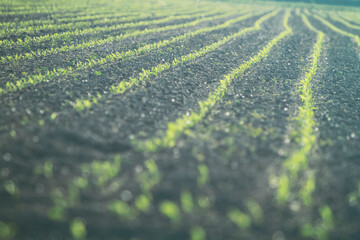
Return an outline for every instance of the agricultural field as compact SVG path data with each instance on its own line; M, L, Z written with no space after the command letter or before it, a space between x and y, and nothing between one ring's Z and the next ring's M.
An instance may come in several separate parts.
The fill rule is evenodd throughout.
M360 239L360 8L328 7L321 5L300 5L161 0L122 0L35 1L13 0L0 3L0 240L60 240L64 239L145 240L235 240Z

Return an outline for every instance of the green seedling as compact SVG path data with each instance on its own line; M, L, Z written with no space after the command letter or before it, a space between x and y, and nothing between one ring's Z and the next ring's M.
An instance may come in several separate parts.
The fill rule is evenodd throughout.
M302 229L302 235L305 237L312 237L321 240L325 240L329 239L329 232L333 230L334 227L333 216L331 209L328 206L324 205L319 210L319 211L321 218L314 227L310 224L305 224Z
M206 234L205 230L202 227L196 226L192 228L190 233L191 239L192 240L206 240Z
M199 187L204 187L206 184L208 180L209 173L209 169L208 168L205 164L202 164L198 166L199 174L197 181Z
M144 212L147 212L149 209L150 208L152 199L149 197L143 194L139 196L135 201L135 205L137 210Z
M257 138L258 137L263 133L263 129L260 127L256 127L258 128L253 127L252 123L248 124L245 128L246 134L251 137L253 138Z
M81 70L91 68L91 67L104 64L108 62L118 61L123 59L127 59L133 56L149 52L179 41L186 39L205 32L209 32L214 30L219 29L225 28L234 23L245 19L251 16L243 17L243 16L236 19L230 20L223 24L212 27L209 27L196 30L171 39L172 40L165 40L155 43L151 44L147 44L138 48L137 49L119 53L120 52L112 53L103 58L97 59L98 58L89 59L84 62L76 62L76 67L69 67L66 69L62 68L54 69L53 71L49 71L45 74L40 73L35 75L29 76L25 76L20 80L16 81L16 86L9 82L8 82L10 86L3 91L3 93L8 92L17 91L29 85L37 84L37 83L51 80L56 77L73 74L75 70ZM217 16L212 16L214 17L203 18L193 21L193 22L176 25L172 25L168 26L162 28L162 31L186 27L194 26L200 23L205 21L209 21L221 17ZM49 50L45 49L43 53L38 53L42 56L49 54L53 54L60 51L59 49L55 50L54 48ZM73 47L66 47L65 51L77 49L83 47L78 47L76 48L74 44ZM112 93L121 93L120 89L111 88ZM151 32L153 30L148 28L147 32ZM5 57L3 61L8 61ZM118 41L121 39L117 39L113 41ZM32 56L26 53L28 57ZM94 46L94 44L90 44L90 46Z
M284 205L289 198L290 192L290 181L287 175L285 174L284 174L280 176L279 181L277 188L277 196L276 196L278 204L283 205Z
M210 27L200 29L175 37L170 40L165 40L151 44L147 44L136 49L123 52L112 53L102 58L98 58L88 59L83 62L80 61L76 62L76 67L60 68L49 71L45 74L41 73L29 76L27 75L21 79L17 81L15 85L13 83L9 82L6 83L7 86L3 93L7 92L11 92L20 90L29 85L33 85L42 82L52 80L56 77L74 74L74 71L79 70L89 69L89 68L107 63L121 60L129 58L140 54L147 53L160 48L168 45L194 36L204 32L208 32L217 29L226 27L233 23L230 19L226 25ZM200 19L187 23L177 25L173 25L167 26L162 28L162 32L163 31L199 25L199 23L215 19L218 17L214 17L204 18ZM53 54L60 51L50 50L46 49L44 53L39 53L43 56L49 54ZM75 49L75 44L73 48L66 48L66 51ZM117 90L112 88L112 92L116 94ZM27 53L28 59L32 56ZM151 30L147 30L147 32L151 32ZM119 42L119 39L115 40Z
M356 25L352 24L345 20L340 17L337 16L333 14L328 14L329 17L334 20L339 22L348 27L353 29L360 30L360 26L358 25Z
M357 190L352 192L348 194L347 198L348 198L349 205L352 206L358 206L360 210L360 183L359 181Z
M175 67L183 63L190 61L218 48L219 46L224 44L229 41L246 33L246 30L242 30L237 33L228 36L217 42L207 46L197 51L195 51L187 55L182 56L174 59L172 63L160 64L148 70L143 69L138 78L131 78L126 82L121 82L117 85L112 86L110 89L113 94L119 94L123 93L128 89L148 79L152 76L156 76L160 73L171 68L171 67ZM228 21L223 24L216 26L216 29L220 29L228 26L236 22L244 20L252 16L252 14L247 14L245 15ZM202 32L205 30L211 29L209 28L207 29L203 29ZM261 21L266 20L264 17ZM273 16L272 12L269 16Z
M269 42L265 47L249 60L245 62L237 68L233 69L230 73L226 75L219 81L219 85L214 92L211 92L206 100L199 102L200 110L197 112L192 112L190 115L186 114L174 121L169 123L165 134L161 137L157 137L141 142L134 142L140 150L150 151L155 151L159 148L166 147L174 147L177 138L187 130L199 122L214 106L224 95L234 79L240 76L254 64L259 62L263 59L267 57L272 48L280 41L286 37L292 34L292 30L288 25L288 20L290 16L290 11L287 11L284 18L283 23L285 30ZM278 13L274 12L270 15L266 15L258 20L252 28L247 29L247 31L253 31L261 28L261 23L272 16Z
M205 209L210 207L212 203L211 202L209 198L210 197L204 196L199 196L197 199L197 203L199 207Z
M4 221L0 221L0 237L3 239L13 239L16 235L16 229L15 225L3 222Z
M316 141L316 137L314 133L314 128L315 124L314 117L314 100L312 96L311 82L317 71L320 56L323 42L325 37L324 33L314 28L310 23L305 15L302 15L302 19L305 25L311 30L317 33L317 40L313 48L313 52L311 58L311 63L306 73L304 78L299 86L299 92L303 105L298 108L299 112L297 118L296 117L299 127L298 133L296 134L299 138L299 148L289 158L284 161L283 168L284 172L281 177L280 180L277 193L277 198L279 205L284 203L288 200L291 184L297 180L298 174L301 170L307 170L308 166L308 161L307 156L311 150ZM313 178L310 178L302 188L300 195L306 206L311 204L311 194L315 188L315 182Z
M52 121L56 119L57 115L57 113L55 112L51 114L50 117L50 118Z
M186 15L168 16L168 17L155 20L133 22L130 20L135 18L130 16L122 19L130 22L118 24L121 19L106 20L106 26L93 27L91 23L87 22L82 22L62 24L52 25L46 25L34 27L18 28L14 28L7 34L23 34L24 31L28 34L35 33L41 30L52 30L61 29L65 30L68 29L73 31L64 31L52 34L49 34L37 37L26 37L24 41L20 38L14 41L6 39L4 40L0 40L0 46L5 46L17 47L21 46L24 47L27 45L37 43L37 44L41 43L45 41L60 42L60 40L71 40L78 36L90 35L94 35L102 33L107 33L113 31L117 29L129 29L128 33L133 33L132 28L143 26L156 25L154 24L164 23L173 20L178 20L189 19L199 17L204 15L203 13L192 15ZM235 13L231 12L222 15L208 18L216 18L229 16ZM153 28L144 30L147 32L155 31L162 28ZM99 20L93 23L98 24L105 20ZM41 55L41 51L37 51L36 54ZM96 40L100 43L103 39L99 40ZM217 9L213 12L219 12ZM30 54L34 53L32 50ZM1 36L1 30L0 33Z
M254 222L254 223L259 224L261 224L263 220L263 211L261 207L257 202L249 200L246 204Z
M80 240L85 239L87 231L86 230L85 222L80 218L76 218L71 222L70 229L71 233L75 240Z
M34 173L37 174L41 174L45 176L47 178L51 178L53 175L53 163L50 161L46 161L43 165L39 165L34 168Z
M93 161L92 163L83 165L82 168L83 173L85 174L87 173L94 177L95 177L95 184L101 187L105 186L111 180L117 176L121 169L121 161L122 163L121 157L117 154L112 161L103 161L105 162L97 161Z
M237 209L233 209L229 211L227 215L232 222L236 224L236 226L240 228L241 229L246 229L250 227L251 225L251 218L239 210Z
M181 205L184 212L188 213L192 213L194 206L193 199L191 193L189 191L185 191L181 193Z
M312 204L312 198L311 196L314 191L315 191L316 185L315 178L314 174L311 174L308 178L303 186L299 192L300 198L305 205L306 206L311 206Z
M53 205L50 209L49 207L47 214L49 218L53 220L60 221L65 219L65 212L68 206L68 204L62 192L59 188L56 188L51 192L50 197L53 203Z
M160 204L159 209L162 214L167 217L171 220L172 224L176 225L180 223L181 219L181 216L180 211L177 205L174 203L170 201L165 201Z
M117 215L118 215L121 220L129 221L133 220L136 216L137 214L135 210L131 208L128 204L124 202L119 200L114 200L116 201L111 202L108 207L109 210Z
M73 106L76 110L81 111L83 111L85 109L91 108L92 104L91 100L85 99L84 100L80 99L76 99L76 101L74 105Z
M160 182L161 178L160 173L156 164L154 160L146 160L145 163L147 170L139 174L138 179L140 186L142 190L145 195L151 195L151 193L150 193L153 187L154 187Z
M345 31L340 29L327 21L323 18L319 16L315 15L311 15L315 18L320 21L325 25L331 29L332 30L345 36L352 38L357 44L360 48L360 37L356 35Z
M44 119L40 119L38 122L38 123L40 127L43 126L44 126L45 122L45 120Z
M18 194L19 193L19 189L18 188L14 182L10 180L6 180L8 181L5 181L4 185L4 189L5 189L8 194L9 192L9 194L14 196Z

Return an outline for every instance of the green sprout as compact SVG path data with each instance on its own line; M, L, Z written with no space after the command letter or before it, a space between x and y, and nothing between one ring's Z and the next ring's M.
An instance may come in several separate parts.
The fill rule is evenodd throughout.
M209 170L207 166L204 164L202 164L198 166L199 174L197 181L199 187L203 187L207 183L209 174Z
M12 239L16 234L16 229L15 225L7 223L0 221L0 237L3 239Z
M39 165L34 168L34 173L37 174L41 174L45 176L47 178L51 178L53 175L53 163L50 161L45 161L43 165Z
M59 188L55 188L51 193L50 196L54 205L50 208L48 209L47 214L49 218L53 220L60 221L65 219L65 210L67 209L68 205L68 204L62 192Z
M326 204L319 209L320 217L321 215L321 220L317 222L318 223L314 226L313 226L309 224L305 224L302 228L302 235L305 237L312 237L321 240L325 240L329 239L329 232L334 229L333 215L331 209Z
M135 205L138 210L144 212L148 211L149 207L150 209L151 203L151 198L143 194L139 196L135 201Z
M291 28L288 25L288 21L291 15L288 9L282 22L285 30L272 40L261 50L254 56L249 59L226 75L219 82L219 84L215 91L211 92L206 100L198 102L200 108L199 112L194 112L190 114L186 114L179 118L173 122L169 122L165 134L161 137L155 137L142 142L135 142L139 149L152 152L157 150L158 148L167 147L174 147L177 138L200 121L215 105L226 93L233 80L237 78L253 65L263 59L267 57L271 49L280 41L293 33ZM261 29L261 24L266 20L276 15L279 11L274 11L257 20L253 27L244 29L239 34L239 36L248 32L257 31ZM226 42L226 39L222 40Z
M260 224L263 220L263 211L261 207L257 202L249 200L246 205L247 205L249 211L253 219L256 224Z
M81 170L85 173L89 173L96 178L95 184L101 187L105 185L111 180L117 176L121 169L121 164L122 160L120 156L116 155L113 160L114 161L93 161L92 163L83 165Z
M307 180L304 185L301 189L299 193L301 198L303 202L306 206L310 206L312 203L312 198L311 196L314 191L315 191L316 186L315 177L313 173Z
M192 228L190 233L191 237L191 240L206 240L206 233L202 227L196 226Z
M172 223L176 225L176 224L180 223L181 219L180 211L177 205L174 203L170 201L165 201L160 204L159 209L161 213L170 219Z
M147 195L151 195L150 193L151 189L157 185L160 182L161 178L160 173L156 164L154 160L147 160L146 159L145 164L147 168L147 171L145 171L139 174L138 178L140 186L144 194L145 193Z
M17 195L19 191L16 185L13 181L9 180L7 180L6 182L5 180L4 186L5 190L11 195Z
M70 229L73 237L77 240L85 239L86 235L86 228L85 223L82 219L78 218L75 218L71 223Z
M193 210L194 205L193 203L193 199L191 193L189 191L185 191L181 193L181 201L182 209L187 213L191 213Z
M124 202L119 200L115 200L109 204L108 209L112 212L118 215L121 219L126 220L131 220L135 218L136 216L136 212L128 204Z
M251 223L251 218L239 210L237 209L233 209L228 212L228 216L230 220L234 223L241 229L246 229L250 227Z

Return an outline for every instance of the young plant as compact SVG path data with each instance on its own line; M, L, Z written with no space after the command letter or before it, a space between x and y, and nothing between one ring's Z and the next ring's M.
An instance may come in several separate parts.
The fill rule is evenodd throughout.
M160 212L171 220L172 224L176 226L176 225L180 224L181 220L181 213L177 205L174 203L170 201L164 201L160 204L159 208Z
M71 221L70 230L74 239L76 240L80 240L85 239L87 231L86 230L86 226L84 221L80 218L75 218L72 222Z
M277 194L277 200L280 205L284 204L289 198L291 185L297 181L299 171L308 169L308 161L307 157L313 146L316 141L316 137L314 133L315 122L313 118L314 114L314 100L312 96L311 82L317 71L320 56L323 42L325 37L324 33L314 28L310 23L305 15L302 15L302 19L305 25L311 30L317 33L317 40L313 48L310 67L308 68L304 78L299 86L300 97L302 101L303 105L298 108L299 112L297 118L299 129L297 135L300 139L299 147L289 158L284 161L283 166L283 172L280 178ZM305 184L300 194L302 199L306 205L312 204L310 196L315 187L315 180L312 176Z
M183 211L189 214L192 213L194 206L193 199L191 193L189 191L185 191L181 193L181 204Z
M250 227L251 225L251 218L241 211L237 209L233 209L229 211L228 212L228 217L232 222L236 224L236 226L240 228L241 229L246 229Z
M237 68L233 69L230 73L226 75L219 81L219 85L214 91L210 93L208 98L204 101L199 101L200 111L184 115L173 122L169 122L166 132L163 136L154 138L144 141L139 142L135 141L134 142L140 150L143 150L151 152L164 147L174 147L177 138L187 130L199 122L214 106L223 96L234 79L240 76L254 64L267 57L272 48L280 41L286 37L292 34L292 29L288 25L288 20L290 16L290 11L287 11L284 18L283 23L285 30L269 42L265 47L249 60L245 62ZM255 29L261 28L261 24L263 20L258 20L255 24L254 28L248 31L252 31ZM277 12L264 16L263 19L268 19Z
M205 230L201 227L200 226L196 226L192 228L190 233L191 239L192 240L206 240L206 234Z

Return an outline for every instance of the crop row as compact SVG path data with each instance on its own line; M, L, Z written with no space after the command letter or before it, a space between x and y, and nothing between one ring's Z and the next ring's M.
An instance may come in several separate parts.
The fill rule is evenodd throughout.
M170 17L163 19L151 20L135 22L130 22L126 23L116 24L108 26L90 27L82 29L76 29L72 31L69 31L58 33L42 35L34 37L25 37L25 39L20 38L14 41L10 39L7 39L0 41L0 47L25 47L33 43L40 43L46 41L59 41L64 39L68 40L78 36L85 36L93 34L105 33L110 32L116 30L121 30L125 28L137 27L142 26L146 26L150 24L157 24L166 22L170 20L174 20L184 18L191 18L191 15L187 15L183 16L176 16ZM194 16L202 16L202 13ZM129 17L130 19L133 17Z
M204 117L224 95L233 80L239 77L254 64L258 63L263 59L267 57L271 50L279 41L292 34L292 29L288 25L288 21L291 14L287 9L283 22L285 30L269 42L265 47L249 60L245 62L237 68L234 69L220 80L220 84L215 91L210 93L207 99L199 102L199 111L184 115L173 122L169 122L165 133L163 136L157 137L143 141L134 140L134 144L141 150L153 152L160 148L167 147L172 147L176 144L176 139L187 130L203 119ZM257 26L257 28L261 28L261 26Z
M44 14L48 14L55 18L62 17L74 16L75 17L80 15L81 16L96 14L100 12L122 12L126 11L131 12L140 12L143 7L148 6L148 9L161 9L165 7L157 4L153 4L146 2L135 1L130 5L124 2L123 6L120 9L118 6L100 5L97 7L94 5L89 9L82 4L78 5L72 5L60 7L52 8L51 9L44 6L38 7L34 7L34 6L30 8L17 11L8 11L6 10L1 12L0 15L12 16L31 15ZM164 8L170 8L175 6L168 5ZM189 5L188 1L184 3L186 3L189 8ZM140 3L143 6L139 6Z
M280 11L274 11L268 14L267 14L256 21L253 27L246 28L227 36L216 42L206 46L199 50L193 51L192 53L175 58L171 63L163 63L153 67L150 69L145 69L140 73L138 77L133 77L126 81L122 81L119 83L112 85L109 89L111 94L120 94L133 87L138 85L142 82L146 81L152 76L156 76L162 72L171 68L174 68L183 63L193 60L202 56L210 52L215 51L219 47L225 44L234 39L252 31L257 31L261 29L261 24L270 18L276 15ZM90 108L93 103L97 104L99 100L104 96L99 95L98 96L85 99L77 99L75 102L74 107L79 110L83 110L86 108ZM241 21L253 16L253 14L247 14L240 17L226 22L223 24L217 26L216 29L220 29L225 28L232 24L236 22Z
M348 27L353 29L360 30L360 26L358 25L356 25L352 24L345 20L337 16L329 14L328 16L332 19L341 23Z
M9 82L6 83L6 89L0 89L0 93L13 92L21 89L27 86L36 84L40 82L52 80L56 77L64 75L68 75L72 74L77 70L82 70L87 69L94 66L104 64L109 62L118 61L122 59L126 59L139 54L146 53L173 43L178 42L187 38L192 37L201 33L208 32L214 30L219 29L218 25L213 27L207 27L200 29L175 37L170 40L164 40L156 43L148 44L133 50L129 50L125 52L120 52L112 53L102 58L98 58L88 59L87 61L83 62L80 61L76 63L76 67L62 68L55 69L51 71L48 71L45 75L41 74L37 74L27 77L25 77L15 83ZM189 23L166 27L167 30L172 29L176 29L185 27L194 26L201 22L210 20L215 18L211 16L211 19L200 19ZM221 27L225 27L229 25L229 23L224 23ZM242 21L242 16L238 18ZM234 21L230 20L230 24Z
M19 47L30 48L31 44L36 44L47 41L56 42L65 41L69 41L79 36L86 36L104 33L103 34L119 29L130 28L141 26L146 26L150 24L154 24L176 19L194 18L190 15L184 15L186 16L169 17L164 19L149 21L143 21L131 23L127 23L118 25L85 29L45 35L38 37L28 37L23 40L19 39L15 42L11 40L6 40L0 41L0 46L4 46L14 48ZM86 41L80 44L67 45L60 47L35 51L18 55L1 57L1 62L13 61L17 61L25 58L29 59L35 56L44 56L50 53L54 53L64 51L63 49L80 49L87 45L91 46L100 45L95 42L106 43L116 41L123 38L122 35L116 36L111 36L103 39ZM197 19L191 22L165 26L166 27L154 28L148 28L142 31L136 30L131 33L125 33L125 35L132 36L138 36L140 32L149 33L153 31L156 32L156 29L165 29L160 31L175 29L182 27L192 26L202 22L213 20L235 14L235 12L231 12L231 14L227 13L222 15L206 17ZM200 13L198 17L203 16Z
M61 8L51 11L50 11L47 9L33 8L25 10L15 11L2 11L0 14L2 16L8 16L6 17L13 16L29 15L46 14L51 14L54 16L65 16L74 16L81 11L81 7L79 8L73 7L71 8L65 8L59 9Z
M182 221L183 215L192 215L196 209L198 215L200 209L206 209L210 208L208 196L201 194L193 194L189 191L183 189L178 195L178 199L168 200L161 200L156 203L153 194L153 189L160 184L163 177L157 164L154 159L148 159L136 167L143 169L135 173L133 183L138 184L140 192L133 196L133 200L121 198L110 198L104 202L104 209L118 217L122 221L130 222L149 212L151 208L170 220L171 226L178 226ZM51 191L50 196L53 205L47 209L47 214L50 219L57 221L69 220L68 210L81 204L81 193L95 189L102 188L101 195L107 196L114 191L118 190L120 186L119 181L126 185L128 180L122 168L123 156L117 155L110 160L102 161L95 160L89 163L82 164L80 167L80 175L72 178L65 189L55 188ZM238 227L243 228L251 224L251 218L258 220L262 214L261 207L254 201L248 201L246 204L251 217L240 211L234 208L228 211L228 216ZM209 170L205 164L198 164L198 175L196 182L199 188L203 188L208 181L209 177ZM52 162L47 161L43 166L36 166L34 172L39 175L44 175L49 181L53 179L53 170ZM199 226L194 226L189 230L189 234L193 240L205 239L206 233L204 229ZM78 218L73 218L71 222L70 229L74 236L79 236L71 230ZM84 223L77 222L84 228L80 236L86 236L86 228ZM248 224L244 224L242 220L245 216Z
M59 42L58 38L59 39L69 41L74 38L78 36L84 36L102 33L108 33L117 30L122 30L130 28L133 28L158 24L170 22L176 20L185 20L193 18L201 18L221 13L221 10L211 11L206 13L200 12L184 12L183 14L179 14L175 16L168 16L169 13L160 13L155 17L160 17L160 19L142 20L142 18L138 16L125 17L121 20L122 19L117 19L111 22L105 26L90 27L82 28L77 28L73 31L59 32L51 34L41 35L34 37L27 36L25 39L20 38L14 41L6 39L0 42L0 46L4 47L8 46L12 48L15 47L29 47L29 44L38 44L46 41ZM130 22L129 21L139 19L141 21L135 22ZM91 24L86 22L85 24Z
M360 17L358 16L351 17L349 16L340 16L343 18L347 20L352 22L353 23L357 25L360 25Z
M69 18L83 18L85 19L89 17L101 14L120 14L118 13L138 14L143 13L144 7L150 11L165 10L173 10L178 8L189 9L211 9L208 4L201 2L195 3L191 1L184 1L180 3L162 5L157 2L144 1L135 1L129 4L129 2L125 2L120 9L118 5L114 6L108 5L100 5L96 8L94 4L91 9L86 6L82 5L76 6L71 5L67 7L59 8L59 7L50 9L46 8L35 8L33 7L27 10L15 12L3 11L0 16L12 17L11 16L17 17L18 16L28 16L31 20L35 20L37 14L46 14L50 16L54 19L59 20ZM222 5L216 4L213 8L225 6L226 5Z
M303 105L299 107L297 116L299 143L298 148L283 164L282 174L279 179L279 183L276 196L279 203L283 204L289 200L290 190L298 179L300 171L305 171L305 181L301 182L302 186L297 195L307 207L311 205L311 194L316 190L314 171L307 171L307 158L316 141L316 136L314 132L314 100L312 96L311 83L317 72L325 35L311 25L306 15L302 15L302 20L306 26L317 34L316 42L311 57L310 67L306 70L304 79L300 83L298 91ZM111 161L95 161L79 166L81 175L70 180L67 187L52 188L50 196L53 205L46 211L49 218L56 221L71 220L70 229L75 239L85 238L86 232L85 222L80 218L74 218L74 214L67 214L67 210L80 205L82 193L88 192L96 188L102 189L100 193L105 195L111 192L119 191L128 179L120 174L122 170L122 158L116 155ZM155 206L157 211L169 219L173 226L177 227L182 220L182 214L191 214L194 209L206 207L206 197L182 190L177 197L173 197L171 201L160 199L159 204L154 204L155 199L153 189L162 181L162 175L155 160L149 159L144 162L141 173L134 171L134 183L139 185L140 192L134 195L134 201L124 201L117 198L108 198L110 194L105 197L103 211L109 211L117 215L121 221L134 220ZM161 136L142 141L136 141L132 143L141 151L154 151L164 147L173 147L178 137L203 119L222 98L234 80L242 76L244 72L267 57L276 44L292 34L292 29L287 25L291 15L289 9L284 16L283 25L285 30L266 44L264 48L248 60L222 77L216 90L210 93L207 99L199 102L200 109L188 115L184 115L173 122L168 123L166 131ZM139 54L146 53L167 45L202 33L224 28L234 23L256 15L252 12L213 27L202 28L171 39L152 44L148 44L135 50L119 53L114 53L106 57L78 63L76 68L58 69L50 72L46 75L33 75L14 84L8 82L5 89L0 89L0 95L7 92L16 91L32 84L51 80L58 76L75 74L77 70L87 69L100 64L126 59ZM144 69L138 76L111 86L109 94L119 94L165 71L197 58L215 50L233 39L252 31L258 31L262 29L261 24L271 17L276 15L280 11L275 11L265 15L256 21L253 27L249 27L227 36L218 41L186 55L180 56L168 63L159 64L149 69ZM329 231L334 228L332 210L324 204L318 210L320 216L315 226L306 223L302 229L302 236L319 239L327 239ZM227 217L237 226L241 229L249 228L251 221L255 221L263 214L260 205L255 202L247 202L244 212L235 208L228 210ZM197 183L199 187L204 187L209 180L209 170L204 163L198 165L198 176ZM73 107L79 110L83 110L98 102L103 97L99 95L89 99L77 99ZM47 179L52 177L52 162L46 162L43 166L39 166L33 171L37 174L43 174ZM202 226L196 225L190 228L191 239L205 239L206 233ZM358 40L354 34L348 33L332 25L321 18L316 18L335 31ZM92 45L77 46L82 48L104 44L96 44L94 40ZM120 38L112 41L122 41L127 33ZM81 232L73 230L81 228ZM360 196L356 191L356 197Z
M99 11L109 12L113 12L115 10L106 7L104 8L99 8L98 10L94 11L95 10L89 11L84 10L84 6L78 6L80 7L75 7L51 9L32 8L30 9L19 11L14 12L6 11L1 12L0 16L5 16L9 18L10 19L14 17L16 21L18 17L27 17L30 19L40 19L36 16L43 15L50 16L55 19L59 18L70 17L83 16L91 14L95 14ZM131 11L130 9L124 8L124 10ZM118 11L123 11L120 9L118 9Z
M161 19L156 20L142 21L137 23L130 21L135 21L139 19L139 16L132 16L124 17L117 19L105 19L90 21L72 23L58 24L50 24L39 26L30 26L22 28L5 28L0 31L0 37L15 36L20 36L24 34L37 34L37 33L41 34L41 32L46 31L64 30L79 29L89 30L91 26L91 28L96 30L102 27L94 27L94 25L108 25L117 24L121 23L123 24L118 25L114 26L114 28L109 30L131 27L136 26L142 26L150 24L156 24L163 23L169 21L175 20L188 19L194 17L198 17L204 15L215 14L220 11L205 12L196 10L194 11L189 11L185 15L169 16L168 10L164 13L160 14L160 16L168 16L168 17ZM130 23L123 23L125 21Z
M66 23L70 23L71 22L75 24L77 24L77 22L98 20L110 18L118 18L125 17L129 16L127 13L117 12L115 13L111 12L109 13L100 13L95 15L91 15L68 17L57 19L45 19L17 21L7 22L1 22L0 25L1 27L9 29L14 28L23 28L31 26L46 25ZM130 15L131 16L139 16L142 14L138 13L134 13ZM143 14L144 17L153 15L151 14Z
M357 44L360 48L360 38L359 36L345 31L335 26L327 21L323 18L319 16L315 15L312 16L315 18L334 31L348 37L352 38Z
M356 30L360 30L360 26L356 25L353 24L347 21L341 17L337 16L334 14L327 14L323 12L317 11L316 11L315 15L319 15L323 17L327 17L346 26L349 28L355 29Z
M315 172L308 169L308 156L312 149L316 141L316 136L314 132L315 125L314 114L315 107L312 92L311 83L317 71L322 50L322 46L326 35L321 31L313 27L306 16L302 14L302 20L309 29L317 34L316 42L313 47L310 65L305 74L304 79L300 81L299 88L300 97L303 105L298 108L298 114L296 118L298 126L296 135L299 137L298 148L290 157L283 162L282 173L278 180L277 193L276 197L278 204L283 205L289 200L291 190L298 182L302 185L293 199L299 198L305 206L309 206L313 205L312 194L316 189ZM305 237L320 239L328 239L328 234L334 228L333 215L331 208L326 205L321 205L318 210L320 217L314 225L307 223L302 226L301 234ZM299 181L300 171L304 172L304 180Z
M180 8L176 10L170 9L162 9L145 13L141 12L137 13L119 12L110 12L106 13L100 12L96 14L92 15L77 16L71 17L67 17L55 19L49 19L31 20L8 22L4 22L0 23L0 26L7 29L14 28L23 28L31 26L42 25L46 25L67 23L71 23L75 24L86 21L96 22L98 21L106 23L109 19L130 17L131 16L139 18L154 17L163 16L178 15L193 12L203 12L205 13L211 10L211 8L203 8L200 10L195 10L184 7L185 8Z
M302 19L305 25L312 31L317 32L317 40L313 48L313 52L311 58L311 64L305 75L304 79L300 81L299 92L303 105L298 108L298 115L296 118L298 122L298 135L300 140L298 149L287 159L283 162L283 172L279 180L277 195L277 199L280 204L285 203L289 198L290 189L293 184L298 181L299 171L308 169L308 162L307 157L313 146L316 141L316 137L314 133L314 127L315 123L313 118L314 114L314 101L312 95L311 82L316 73L318 68L318 64L325 35L324 33L314 28L310 23L306 16L302 14ZM310 174L307 181L304 185L299 194L304 204L309 206L311 203L311 194L315 189L315 176Z
M161 182L163 178L163 174L160 170L155 159L150 158L144 161L141 165L137 165L137 169L141 169L141 171L135 171L133 184L138 185L140 191L132 197L132 200L124 198L109 198L104 203L104 210L115 215L122 221L131 222L149 212L150 209L157 211L162 215L169 219L171 225L176 227L183 223L183 216L191 216L196 212L197 215L201 214L201 209L208 211L211 206L208 196L200 193L194 194L187 190L183 190L177 194L177 198L170 200L156 200L153 195L153 191ZM57 221L71 220L68 211L80 205L82 201L81 196L83 192L91 191L94 189L101 189L102 196L108 197L129 181L126 172L123 168L123 157L119 155L115 155L112 159L103 161L95 160L89 163L82 164L79 168L80 175L73 177L68 183L66 188L54 187L50 193L52 204L47 210L47 216L51 219ZM249 199L246 203L246 213L234 207L228 209L226 217L236 226L242 230L249 228L253 222L257 224L261 222L263 217L261 206L255 201ZM198 172L194 182L200 190L205 187L209 181L210 176L210 172L206 164L200 162L197 167ZM35 175L42 175L50 181L53 180L53 162L47 161L42 165L37 165L34 169ZM197 225L189 229L189 236L194 240L206 240L206 232L201 226ZM72 218L70 229L74 236L80 236L72 231L76 221L80 221L76 223L82 225L82 231L81 236L86 236L86 226L77 218Z
M333 11L328 13L330 14L328 15L336 16L356 24L359 25L360 23L360 18L357 12L353 12L337 11Z

